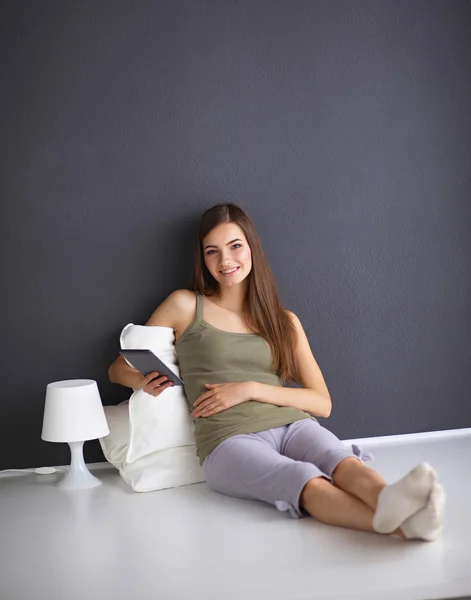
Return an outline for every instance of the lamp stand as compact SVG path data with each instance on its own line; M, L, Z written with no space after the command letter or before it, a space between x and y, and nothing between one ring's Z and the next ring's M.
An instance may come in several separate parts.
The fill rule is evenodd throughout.
M102 484L102 481L90 473L84 461L83 454L83 447L84 441L79 441L77 442L68 442L71 452L71 464L65 476L65 477L56 485L62 489L70 489L72 490L93 488Z

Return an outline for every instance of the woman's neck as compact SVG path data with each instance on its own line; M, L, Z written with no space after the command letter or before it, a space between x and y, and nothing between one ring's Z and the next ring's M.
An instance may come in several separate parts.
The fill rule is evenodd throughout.
M240 286L236 286L229 289L216 290L212 299L218 306L237 313L244 313L246 290Z

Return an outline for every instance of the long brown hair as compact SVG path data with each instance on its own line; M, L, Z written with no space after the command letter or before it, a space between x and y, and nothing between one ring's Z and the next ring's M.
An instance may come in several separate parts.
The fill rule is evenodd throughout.
M252 260L252 269L247 277L248 281L247 292L243 307L252 325L250 330L264 338L270 345L273 357L273 365L283 384L292 384L300 382L294 351L296 340L296 332L294 324L280 302L274 277L262 249L260 240L253 224L245 212L238 206L232 203L222 203L207 209L200 218L194 252L192 289L204 295L212 295L219 285L205 265L203 253L203 239L216 226L230 222L237 224L243 231L251 250Z

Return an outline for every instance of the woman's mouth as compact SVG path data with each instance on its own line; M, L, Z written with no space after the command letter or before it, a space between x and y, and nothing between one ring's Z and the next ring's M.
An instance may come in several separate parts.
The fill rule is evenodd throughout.
M239 267L234 268L234 269L226 271L221 271L220 273L225 277L230 277L234 275L239 269L241 267Z

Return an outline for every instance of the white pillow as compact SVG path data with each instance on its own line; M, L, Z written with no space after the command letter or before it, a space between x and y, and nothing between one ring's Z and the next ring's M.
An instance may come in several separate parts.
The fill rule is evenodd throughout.
M195 428L184 391L183 386L173 386L163 391L158 397L154 397L141 390L135 390L129 400L129 444L125 461L130 464L153 453L183 446L192 446L192 452L195 444L194 433ZM120 337L121 349L149 349L161 359L175 374L180 375L174 344L175 337L174 330L169 327L135 325L131 323L125 326Z
M110 433L106 436L99 439L106 460L118 469L123 480L137 492L147 492L197 483L205 481L204 473L197 457L195 445L178 447L152 453L130 464L125 461L129 439L129 401L126 400L117 405L103 406Z
M182 446L153 453L130 464L125 462L119 467L119 472L124 481L136 492L148 492L162 489L182 486L205 481L203 470L196 455L196 446Z
M182 387L169 388L157 398L136 390L130 399L113 406L103 406L110 433L99 439L105 458L118 469L123 480L137 492L146 492L196 483L205 481L204 473L197 456L194 438L194 424L191 418L187 401ZM174 345L174 332L172 328L154 326L150 327L128 324L122 331L120 339L122 348L148 348L158 355L169 368L180 376Z
M126 458L129 442L129 400L125 400L117 405L108 405L103 407L109 430L109 434L99 440L105 459L118 469Z

